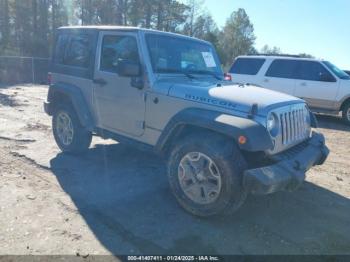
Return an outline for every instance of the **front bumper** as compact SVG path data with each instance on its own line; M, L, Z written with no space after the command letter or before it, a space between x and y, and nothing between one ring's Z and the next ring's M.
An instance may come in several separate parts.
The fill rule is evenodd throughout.
M283 153L272 157L274 163L272 165L245 171L243 179L243 184L247 192L254 194L268 194L283 190L293 191L305 180L305 174L313 165L320 165L324 163L329 153L329 150L325 144L325 140L323 135L315 132L313 132L312 137L307 141L302 144Z

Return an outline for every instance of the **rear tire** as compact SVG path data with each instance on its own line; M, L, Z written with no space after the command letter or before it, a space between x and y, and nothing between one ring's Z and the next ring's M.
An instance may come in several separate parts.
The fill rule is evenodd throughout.
M342 118L344 123L348 125L350 125L350 102L348 102L348 103L344 105L342 112Z
M243 173L246 168L246 163L238 147L232 140L220 135L210 132L202 132L204 133L190 135L185 138L174 147L170 155L168 162L168 177L171 189L179 204L187 211L196 216L207 217L216 215L233 213L242 205L246 197L246 193L242 184Z
M91 143L92 137L92 133L87 130L82 126L76 113L72 106L68 104L62 104L57 107L53 115L52 121L52 125L53 133L55 140L61 151L74 154L82 153L88 149Z

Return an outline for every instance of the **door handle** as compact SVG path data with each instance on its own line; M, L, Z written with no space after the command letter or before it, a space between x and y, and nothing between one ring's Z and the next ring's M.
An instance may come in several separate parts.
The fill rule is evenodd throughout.
M264 79L263 81L266 83L270 82L269 81L269 79Z
M307 86L307 83L303 82L299 85L303 86Z
M93 79L93 83L97 84L101 86L103 86L107 84L107 81L101 78L97 79Z

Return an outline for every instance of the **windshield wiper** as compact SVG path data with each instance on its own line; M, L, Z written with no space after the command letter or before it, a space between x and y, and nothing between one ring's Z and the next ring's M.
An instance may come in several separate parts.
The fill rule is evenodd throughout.
M215 72L203 70L200 70L196 71L191 71L191 73L195 74L199 74L210 75L217 79L218 80L223 80L223 78L222 78L215 73Z
M211 75L217 79L218 80L223 80L223 78L222 78L213 72L210 72L210 76Z
M191 74L186 72L181 72L190 79L195 79L196 77Z
M173 69L160 69L159 68L158 73L175 73L182 74L189 78L190 79L195 79L196 77L190 73L186 71L179 70Z

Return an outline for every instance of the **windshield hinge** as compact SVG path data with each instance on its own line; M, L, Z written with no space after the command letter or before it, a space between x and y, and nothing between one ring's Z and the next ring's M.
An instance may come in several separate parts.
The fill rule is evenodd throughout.
M257 114L258 110L258 104L256 103L254 103L251 108L249 113L248 116L249 119L253 119L256 114Z

